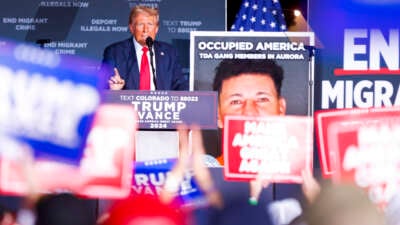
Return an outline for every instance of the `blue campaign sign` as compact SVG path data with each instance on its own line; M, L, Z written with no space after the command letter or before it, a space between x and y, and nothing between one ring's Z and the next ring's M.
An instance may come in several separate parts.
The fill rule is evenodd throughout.
M399 11L400 7L400 1L390 0L379 1L367 0L343 0L331 1L309 0L309 23L319 41L316 53L316 69L317 73L315 84L315 110L353 108L389 107L395 105L400 105L400 64L399 31L400 25L393 21L398 21L400 17Z
M88 60L58 55L51 51L45 50L26 44L12 42L8 40L0 39L0 134L12 137L22 146L26 146L33 151L35 158L47 158L74 164L78 164L82 156L86 137L90 128L93 117L101 99L100 90L103 86L103 80L95 74L85 72L84 66Z
M135 170L133 174L132 191L133 194L144 194L159 195L161 189L165 183L169 172L173 167L176 162L176 159L159 159L161 160L156 160L141 162L136 162L134 166ZM184 176L182 181L180 184L177 196L175 200L180 203L185 207L199 207L208 204L204 194L199 188L197 184L191 171L189 169Z
M149 91L127 90L123 90L121 91L106 91L104 96L105 102L115 103L130 104L134 106L138 113L138 118L139 128L146 129L175 129L178 125L183 124L189 125L194 124L198 125L201 129L217 129L217 93L213 91Z

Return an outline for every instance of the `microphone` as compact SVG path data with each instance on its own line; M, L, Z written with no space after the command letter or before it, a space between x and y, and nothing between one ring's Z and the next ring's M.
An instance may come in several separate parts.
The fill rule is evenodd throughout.
M145 42L151 52L150 48L151 50L152 47L154 42L152 38L151 37L147 37L145 41Z
M154 66L153 57L154 54L152 49L154 42L152 38L151 37L147 37L145 41L150 53L150 62L153 75L153 81L156 91L157 89L156 75Z

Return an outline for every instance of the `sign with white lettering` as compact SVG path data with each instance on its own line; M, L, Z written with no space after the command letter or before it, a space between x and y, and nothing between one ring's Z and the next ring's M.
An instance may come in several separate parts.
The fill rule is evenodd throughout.
M156 160L141 162L136 162L134 172L132 184L132 188L131 195L142 194L159 195L161 190L165 183L168 176L169 172L173 167L177 159L159 159L161 160ZM208 203L203 192L201 192L197 184L191 171L189 169L185 174L182 181L179 185L179 189L177 192L177 196L175 200L176 201L182 204L186 207L192 207L203 206Z
M224 172L226 178L234 180L251 180L261 176L262 179L278 183L302 183L303 179L301 174L303 170L308 169L312 172L312 163L313 145L312 118L304 116L280 116L258 117L230 116L225 118L223 138L223 152L225 165Z
M134 106L138 113L138 118L139 128L146 129L174 129L181 124L195 124L204 129L216 129L217 125L217 96L216 92L208 91L197 92L181 91L148 91L126 90L120 91L105 91L105 101L108 102L130 104Z
M77 163L81 160L84 144L95 112L100 102L100 90L103 85L100 77L93 73L87 73L79 69L89 60L68 56L61 56L49 51L25 44L14 43L0 39L0 72L1 76L0 89L0 133L10 135L29 146L34 152L36 158L49 157L71 163Z
M270 59L275 60L278 65L282 66L284 73L284 78L282 86L282 95L287 101L287 114L304 115L311 115L313 98L312 91L313 72L311 69L314 62L313 58L314 34L310 32L217 32L197 31L191 33L190 63L191 85L191 90L212 90L212 85L215 74L215 67L224 59Z
M354 121L354 124L361 123L359 118L365 119L366 123L370 120L376 120L390 116L398 116L398 107L385 107L383 108L378 108L362 109L358 108L352 109L344 109L320 110L315 112L315 125L317 141L321 165L322 174L327 178L332 176L335 172L334 167L331 162L337 163L335 162L339 159L334 158L337 157L336 150L337 145L332 145L332 125L340 122L345 123L349 123L349 121Z
M327 159L330 163L333 180L337 182L351 182L367 190L368 194L372 201L382 206L384 206L398 190L400 186L400 175L398 172L400 165L400 154L399 150L400 142L399 138L400 132L400 107L390 107L388 108L376 108L357 110L342 110L332 111L322 114L328 114L329 119L329 123L323 123L326 132L325 136L330 136L325 143L328 148L329 154Z
M46 159L37 160L33 160L26 151L26 146L9 138L0 136L1 145L0 146L0 192L15 195L25 195L34 192L39 192L43 193L52 192L70 192L90 197L119 198L125 197L129 194L131 189L132 169L132 161L134 157L134 138L136 127L136 113L133 107L125 105L113 105L103 104L98 109L84 149L84 155L78 167Z
M307 21L317 35L321 44L316 55L316 70L319 74L315 91L316 100L315 105L317 109L388 107L400 104L400 81L399 77L400 71L399 25L392 22L400 20L400 14L394 13L400 6L400 1L344 0L331 1L309 0L309 8Z
M73 55L95 59L92 63L84 65L86 69L96 71L100 64L104 48L113 43L127 38L131 35L128 26L128 19L131 8L139 4L159 9L160 13L157 39L171 44L177 49L184 74L189 72L189 35L191 31L202 30L224 30L226 25L226 2L212 0L192 1L170 0L125 0L119 1L99 0L94 1L90 0L20 0L18 1L2 1L0 9L0 32L1 36L15 40L40 44L45 48L61 55Z
M196 31L191 33L190 60L190 90L200 91L205 90L213 90L213 83L215 75L215 69L220 62L225 59L272 59L283 68L284 74L281 90L281 94L287 101L286 114L291 115L312 115L313 110L314 60L314 33L310 32L230 32ZM208 142L205 150L208 154L217 156L221 154L222 150L220 146L219 135L216 131L203 131L207 138Z

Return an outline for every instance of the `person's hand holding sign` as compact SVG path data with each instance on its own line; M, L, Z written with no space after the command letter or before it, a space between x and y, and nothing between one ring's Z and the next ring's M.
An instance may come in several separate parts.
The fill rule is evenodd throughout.
M204 148L203 141L201 133L200 128L196 126L191 126L192 134L192 154L191 161L195 178L198 184L201 189L205 194L208 201L211 205L217 208L223 208L223 200L221 195L219 191L215 188L213 180L210 172L204 164L203 158L205 154L205 150Z
M265 180L263 176L263 174L259 173L256 178L256 179L250 181L249 183L250 187L249 185L250 194L249 199L248 201L250 205L257 205L259 197L263 189L268 187L270 183L269 180Z
M309 203L313 203L316 198L319 194L321 190L321 187L316 179L313 175L312 171L308 170L310 169L306 169L302 171L303 182L302 185L302 190L305 197Z
M199 187L203 192L210 205L219 208L223 208L223 201L219 191L215 189L211 174L207 167L204 166L203 158L205 153L203 142L199 127L195 126L189 127L192 131L192 145L189 144L189 132L188 128L184 126L178 127L179 139L179 144L180 154L177 162L170 172L163 188L161 191L160 196L161 200L165 203L170 203L179 190L179 187L184 178L186 172L190 170L193 171L194 178L196 181Z
M110 90L120 90L124 87L125 83L125 80L122 79L117 69L118 68L114 68L114 75L110 77L110 79L108 81Z

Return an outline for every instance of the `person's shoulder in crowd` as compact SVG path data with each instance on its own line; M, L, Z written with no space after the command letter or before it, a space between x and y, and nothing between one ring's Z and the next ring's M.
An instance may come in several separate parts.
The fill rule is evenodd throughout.
M94 202L87 199L80 198L72 194L68 193L62 193L60 194L51 194L42 196L36 204L36 220L35 225L91 225L95 224L96 220L95 211L94 213L93 206Z

